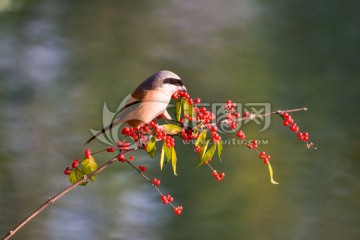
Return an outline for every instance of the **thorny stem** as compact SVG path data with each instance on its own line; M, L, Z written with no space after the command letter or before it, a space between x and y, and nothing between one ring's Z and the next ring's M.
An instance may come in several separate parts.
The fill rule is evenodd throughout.
M13 229L8 232L8 234L1 240L8 240L14 235L23 227L40 213L58 200L66 194L81 184L86 182L91 177L98 174L104 170L110 165L114 162L117 161L117 157L115 157L110 160L104 164L95 171L87 175L84 175L82 179L75 183L67 187L58 193L54 196L50 198L38 208L34 211L27 217L18 225ZM235 120L239 122L245 120L269 116L277 114L281 115L280 113L286 112L291 113L289 112L307 111L307 108L302 108L286 110L279 110L274 112L258 115L254 115L252 114L248 117L238 118ZM163 195L156 186L152 183L150 179L143 174L139 169L127 160L128 165L129 164L141 174L141 176L145 178L155 189L161 196ZM135 149L130 149L123 152L126 153L137 150L139 148L133 148ZM219 123L225 123L228 120L224 120ZM170 202L168 203L173 207L176 207ZM94 153L99 153L106 150L102 150ZM216 125L217 123L212 124Z

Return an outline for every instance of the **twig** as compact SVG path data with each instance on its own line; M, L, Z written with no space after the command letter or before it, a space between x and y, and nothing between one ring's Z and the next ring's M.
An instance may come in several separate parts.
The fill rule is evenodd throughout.
M17 226L12 230L8 232L8 234L1 240L6 240L10 239L13 235L35 217L51 205L56 201L69 192L79 185L83 183L87 182L88 179L95 175L96 175L105 169L111 164L116 161L117 161L117 157L115 157L110 160L104 164L95 171L87 175L84 175L82 179L64 189L60 192L54 196L50 198L43 204L26 218ZM127 151L126 152L126 153L132 151L136 150L135 149L131 149Z
M272 112L259 115L251 114L247 117L239 118L235 119L238 121L243 121L249 119L253 119L263 117L271 116L273 115L282 113L287 112L287 113L294 112L303 111L307 111L307 108L305 107L303 108L294 109L286 110L280 110ZM224 120L222 121L226 121L228 120Z

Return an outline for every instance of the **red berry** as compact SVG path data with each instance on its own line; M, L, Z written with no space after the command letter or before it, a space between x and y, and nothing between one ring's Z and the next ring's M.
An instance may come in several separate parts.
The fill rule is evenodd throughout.
M242 116L246 118L249 117L249 113L245 111L243 114L244 115Z
M129 128L127 127L125 127L123 128L121 133L124 135L128 135L129 133Z
M114 147L108 147L107 150L107 152L114 152L115 148L114 150Z
M283 112L282 115L282 116L286 118L290 115L286 112Z
M200 104L201 101L200 98L195 98L195 104Z
M290 124L286 119L283 123L284 126L288 126Z
M79 160L74 160L72 164L72 168L76 168L78 166L79 162Z
M118 156L118 160L122 162L125 162L126 160L125 156L123 154L119 154Z
M65 171L64 169L64 174L69 175L70 175L71 171L69 167L66 167Z
M212 176L217 177L218 175L217 171L215 170L213 170L212 175Z
M297 137L298 135L299 140L303 140L303 136L304 138L303 133L299 132L298 132Z
M199 153L200 153L201 148L199 147L201 146L196 146L195 149L196 152Z
M91 153L90 149L86 149L85 152L85 156L86 158L90 158L91 154Z
M219 174L219 176L222 180L225 176L225 172L224 174L223 172Z
M129 159L131 161L135 160L134 159L134 156L130 156Z
M304 141L308 141L309 139L310 138L306 135L304 135L302 140Z

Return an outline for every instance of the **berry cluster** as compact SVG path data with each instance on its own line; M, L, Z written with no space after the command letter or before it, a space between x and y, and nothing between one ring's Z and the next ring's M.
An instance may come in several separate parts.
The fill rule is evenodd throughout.
M268 164L268 163L270 160L271 156L269 155L265 155L267 154L263 151L259 153L259 158L262 159L263 159L264 163L264 164Z
M179 207L174 207L174 211L176 215L180 215L182 213L183 207L181 206L177 206Z
M221 140L221 136L219 135L217 131L218 131L218 130L217 126L211 126L211 129L212 141L215 143Z
M160 180L159 180L156 178L154 178L152 182L154 185L155 186L160 186L160 182L161 184Z
M235 112L236 103L232 102L231 100L227 100L227 101L224 107L227 111L226 117L227 121L227 122L232 130L236 129L238 125L237 120L241 115L236 111Z
M196 107L194 108L196 115L195 121L200 123L200 122L205 124L209 124L211 121L215 119L215 115L210 111L206 110L206 108L204 107L199 107L201 108Z
M212 175L212 176L216 178L217 181L221 181L225 176L225 173L221 172L223 173L218 174L216 170L213 170Z
M284 119L283 124L284 126L289 128L292 131L297 134L298 138L300 141L304 141L307 145L308 148L313 148L317 149L313 146L313 143L309 143L309 136L308 132L300 132L300 128L299 127L295 122L291 115L290 114L286 112L278 111L277 113Z
M169 194L165 195L167 196L163 195L162 194L161 199L163 203L163 204L167 205L166 204L174 202L173 201L173 197Z
M245 140L245 133L241 130L240 129L237 133L237 135L240 139Z
M166 136L164 140L166 144L167 148L170 148L175 146L174 138L170 136Z
M257 149L258 148L257 141L258 140L255 140L251 141L252 142L246 144L246 148L247 147L250 149Z
M194 100L190 99L190 95L186 92L180 91L178 91L174 93L171 98L175 100L177 100L181 98L184 98L188 100L191 100L192 104L194 102L192 101Z
M194 133L192 129L188 129L186 130L183 128L180 133L181 136L185 142L188 142L193 139L197 138L197 135L194 135Z

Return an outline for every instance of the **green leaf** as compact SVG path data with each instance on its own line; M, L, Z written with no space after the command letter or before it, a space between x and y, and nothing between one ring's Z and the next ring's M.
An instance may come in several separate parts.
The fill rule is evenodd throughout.
M203 146L206 142L205 141L206 138L207 132L205 129L198 137L195 143L195 146L201 146L199 147Z
M184 100L183 107L184 110L184 114L188 114L191 117L195 116L194 115L194 108L192 104L191 106L187 100Z
M164 157L165 153L164 155L165 150L164 152L165 149L164 148L165 144L166 146L165 141L161 149L160 158L160 168L162 171L164 162Z
M150 157L153 158L155 156L156 152L156 144L155 146L156 140L156 136L153 136L148 143L146 147L146 150Z
M165 153L166 159L167 159L165 163L168 163L171 159L172 155L172 151L171 148L169 148L167 147L165 142L164 141L164 145L163 145L165 149Z
M270 178L272 184L280 184L274 180L273 177L273 172L272 168L270 164L270 162L267 163L267 164L269 168Z
M223 147L222 140L220 140L216 143L217 145L217 150L219 159L221 159L221 155L223 150Z
M170 148L172 149L172 159L171 157L172 161L172 166L174 174L175 175L177 175L176 170L177 159L176 152L174 147Z
M90 156L90 158L86 158L81 162L82 170L85 175L87 175L97 170L98 168L98 166L93 156ZM89 178L92 182L94 182L96 176L95 175Z
M200 150L199 159L201 160L203 157L206 151L209 144L210 140L206 140L204 145L202 145L200 146Z
M175 109L175 116L177 121L180 121L181 118L182 106L183 99L181 98L180 100L176 102Z
M77 168L73 168L75 169L72 169L69 176L69 180L71 184L73 184L77 182L83 178L84 174L82 170L83 169ZM85 186L86 184L86 182L79 185Z
M180 131L181 133L182 127L179 126L174 124L163 124L165 125L161 125L160 128L162 130L167 134L170 135L178 134Z
M206 152L198 164L197 167L199 167L204 164L204 163L209 161L213 156L216 150L216 146L218 145L214 144L213 144L210 149Z

